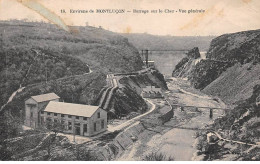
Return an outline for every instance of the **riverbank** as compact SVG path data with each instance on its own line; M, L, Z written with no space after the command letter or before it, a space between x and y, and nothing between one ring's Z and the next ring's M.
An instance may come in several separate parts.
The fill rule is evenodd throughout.
M155 125L151 127L146 131L143 132L141 137L131 146L123 152L123 154L116 160L145 160L145 157L153 153L160 153L164 154L168 158L172 158L177 161L188 161L193 160L198 158L194 157L197 151L195 141L196 143L196 132L199 130L203 130L208 125L213 123L213 120L221 116L224 113L221 111L214 111L212 120L209 117L209 110L205 109L196 108L190 107L186 107L183 111L178 108L174 109L174 117L163 125ZM180 103L186 105L200 106L217 107L224 107L224 104L221 103L214 100L208 96L202 93L201 94L195 93L199 91L197 91L192 93L185 90L186 86L188 89L188 84L182 82L177 79L172 80L170 79L167 83L169 91L165 92L165 96L171 103L174 102ZM162 107L163 105L162 103L158 103L159 101L155 99L151 101L157 106ZM185 87L181 86L185 84Z

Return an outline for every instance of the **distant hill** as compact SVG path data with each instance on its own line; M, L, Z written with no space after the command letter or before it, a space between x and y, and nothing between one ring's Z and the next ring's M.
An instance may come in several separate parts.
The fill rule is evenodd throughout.
M55 91L63 99L68 102L92 104L102 88L106 83L106 73L125 73L140 70L143 64L137 49L130 44L127 39L115 33L99 28L89 27L70 27L74 33L69 33L59 28L52 24L40 22L26 22L15 20L10 21L0 21L0 94L0 106L6 103L11 94L21 86L26 87L18 100L22 101L32 94L38 94ZM49 83L45 84L46 80ZM17 107L16 111L20 110ZM92 71L89 76L90 70ZM75 75L78 75L76 79Z
M131 33L129 34L120 34L122 35L127 38L128 38L129 42L133 44L138 50L147 49L165 50L182 49L190 49L194 47L198 47L202 51L207 51L209 47L211 40L216 37L214 36L160 36L156 35L144 34Z

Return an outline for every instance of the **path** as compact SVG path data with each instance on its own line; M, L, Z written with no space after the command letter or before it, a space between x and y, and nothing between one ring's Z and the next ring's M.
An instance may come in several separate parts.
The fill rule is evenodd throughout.
M231 142L244 145L256 146L260 147L260 143L256 144L252 144L240 141L230 140L232 139L226 139L222 137L219 133L214 131L214 132L219 139L224 141Z
M131 119L115 127L112 127L108 125L108 129L107 130L111 132L113 132L117 130L121 130L122 129L129 126L129 125L133 124L139 119L149 114L155 110L157 108L155 108L156 106L151 100L147 99L145 99L147 102L151 104L151 107L149 111L145 113Z
M30 72L31 68L34 63L32 63L29 67L26 73L26 74L23 78L21 84L20 82L20 87L15 91L12 93L8 100L5 104L1 106L0 111L1 112L7 104L11 102L16 95L16 94L21 92L27 87L22 87L22 85L24 81L27 77ZM76 77L89 74L93 72L89 67L88 65L87 65L89 69L89 72L79 75L73 75L68 77L64 77L56 79L58 82L58 80L62 80L73 77ZM33 51L37 54L33 59L34 62L35 60L39 55L43 55L44 54L40 54L37 50L33 49L31 50Z

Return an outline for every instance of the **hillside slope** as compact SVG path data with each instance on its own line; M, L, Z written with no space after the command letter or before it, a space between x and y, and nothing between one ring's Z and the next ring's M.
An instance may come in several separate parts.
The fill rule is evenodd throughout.
M200 50L205 51L207 51L209 47L210 41L216 36L162 36L146 34L139 33L141 34L135 33L131 33L127 34L121 34L125 37L128 38L129 42L130 42L139 50L145 49L162 50L184 49L190 49L197 46Z
M240 32L232 34L226 34L218 37L212 40L209 50L206 55L206 59L203 59L197 62L193 62L198 59L189 60L184 58L177 66L173 72L173 76L176 76L176 73L183 71L181 77L187 77L191 82L195 88L203 90L205 93L215 95L213 96L218 96L228 103L233 103L238 100L249 98L252 92L254 85L259 84L259 77L260 51L260 30L254 30L252 31L248 31ZM183 69L186 64L188 68Z
M210 59L215 60L229 61L234 62L247 63L253 60L260 61L260 45L259 47L260 41L260 30L253 30L251 31L246 31L230 34L225 34L218 37L212 40L211 44L206 56Z
M247 31L230 34L226 34L218 37L212 40L209 50L206 55L206 58L196 62L197 59L185 57L177 66L173 72L173 76L187 77L195 88L200 89L205 93L219 98L232 108L231 110L226 112L226 115L215 120L213 124L209 126L209 130L200 132L197 149L199 150L198 154L203 154L204 160L254 160L259 161L260 157L259 151L259 147L241 143L259 144L259 130L260 126L259 121L260 111L260 107L256 105L256 100L260 95L260 30L255 30L251 31ZM241 142L238 144L234 144L231 142L219 141L214 144L209 144L207 140L207 133L211 132L215 131L222 135L222 137L226 139Z
M1 82L0 88L1 94L0 101L0 107L5 103L10 95L21 86L24 87L31 84L40 83L47 81L88 73L90 68L94 74L98 71L99 73L106 74L109 72L113 72L120 73L136 71L141 69L142 63L137 50L123 37L111 32L91 27L70 27L74 29L74 33L68 33L58 28L54 25L45 23L14 21L0 21L0 27L1 45L0 50L1 60L0 67L1 68L0 72ZM88 100L81 102L84 103L89 102L93 100ZM101 80L105 82L105 77Z
M223 73L215 80L203 89L203 92L214 96L221 97L223 101L227 103L227 104L231 104L240 100L244 100L248 98L252 95L253 91L253 87L258 84L260 84L260 64L254 65L252 63L248 63L244 65L237 64L229 68Z
M137 51L125 38L112 32L97 28L89 27L71 27L74 32L70 33L60 29L53 24L34 22L27 22L12 20L14 21L0 21L0 28L0 101L1 110L0 112L1 118L0 122L1 126L0 149L3 154L7 150L3 145L4 139L13 137L18 135L20 126L23 122L24 110L24 101L31 96L45 93L54 92L60 96L63 101L67 102L85 104L94 104L101 90L106 84L106 74L111 73L124 73L141 70L143 63ZM140 104L134 104L136 109ZM2 156L1 159L10 158ZM21 92L14 92L19 90Z

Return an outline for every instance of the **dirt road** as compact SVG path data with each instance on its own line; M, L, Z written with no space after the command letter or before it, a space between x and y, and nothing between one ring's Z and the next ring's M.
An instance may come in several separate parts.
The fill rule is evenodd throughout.
M139 119L147 115L153 111L154 111L156 106L155 105L151 100L145 99L147 102L151 104L151 106L150 110L145 113L131 119L115 127L113 127L108 125L108 129L106 129L110 132L114 132L114 131L123 129L131 125L132 124L133 124Z

